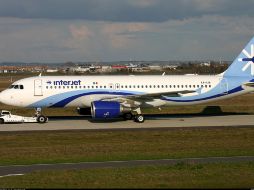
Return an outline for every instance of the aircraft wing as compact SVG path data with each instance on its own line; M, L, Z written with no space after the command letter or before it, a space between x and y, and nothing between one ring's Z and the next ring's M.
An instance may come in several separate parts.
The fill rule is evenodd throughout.
M179 97L185 94L196 92L195 90L183 90L181 91L173 91L167 92L151 93L139 94L135 95L131 95L116 97L103 99L103 100L110 101L124 101L128 100L139 101L147 101L155 99L159 99L165 96L170 97Z

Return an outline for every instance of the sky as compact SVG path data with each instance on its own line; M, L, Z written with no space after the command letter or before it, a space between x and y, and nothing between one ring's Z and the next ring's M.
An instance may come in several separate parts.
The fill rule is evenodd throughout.
M236 0L0 0L0 62L42 62L46 63L57 62L116 61L141 60L147 61L158 60L178 60L182 61L189 60L233 60L247 43L254 35L254 0L246 0L242 1Z

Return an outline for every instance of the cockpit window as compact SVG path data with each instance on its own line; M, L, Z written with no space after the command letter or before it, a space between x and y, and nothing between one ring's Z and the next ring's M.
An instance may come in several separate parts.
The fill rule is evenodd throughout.
M12 85L8 88L11 89L24 89L24 86L22 85Z

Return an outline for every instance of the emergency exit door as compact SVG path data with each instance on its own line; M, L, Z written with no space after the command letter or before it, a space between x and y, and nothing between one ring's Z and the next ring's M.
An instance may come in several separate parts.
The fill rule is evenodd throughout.
M34 96L43 96L42 81L41 79L38 79L34 80Z

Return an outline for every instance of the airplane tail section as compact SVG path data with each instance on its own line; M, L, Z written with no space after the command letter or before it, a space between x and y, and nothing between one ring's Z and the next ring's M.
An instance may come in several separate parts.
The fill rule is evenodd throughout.
M241 52L238 56L229 67L223 74L225 76L235 76L250 77L254 77L254 36Z

